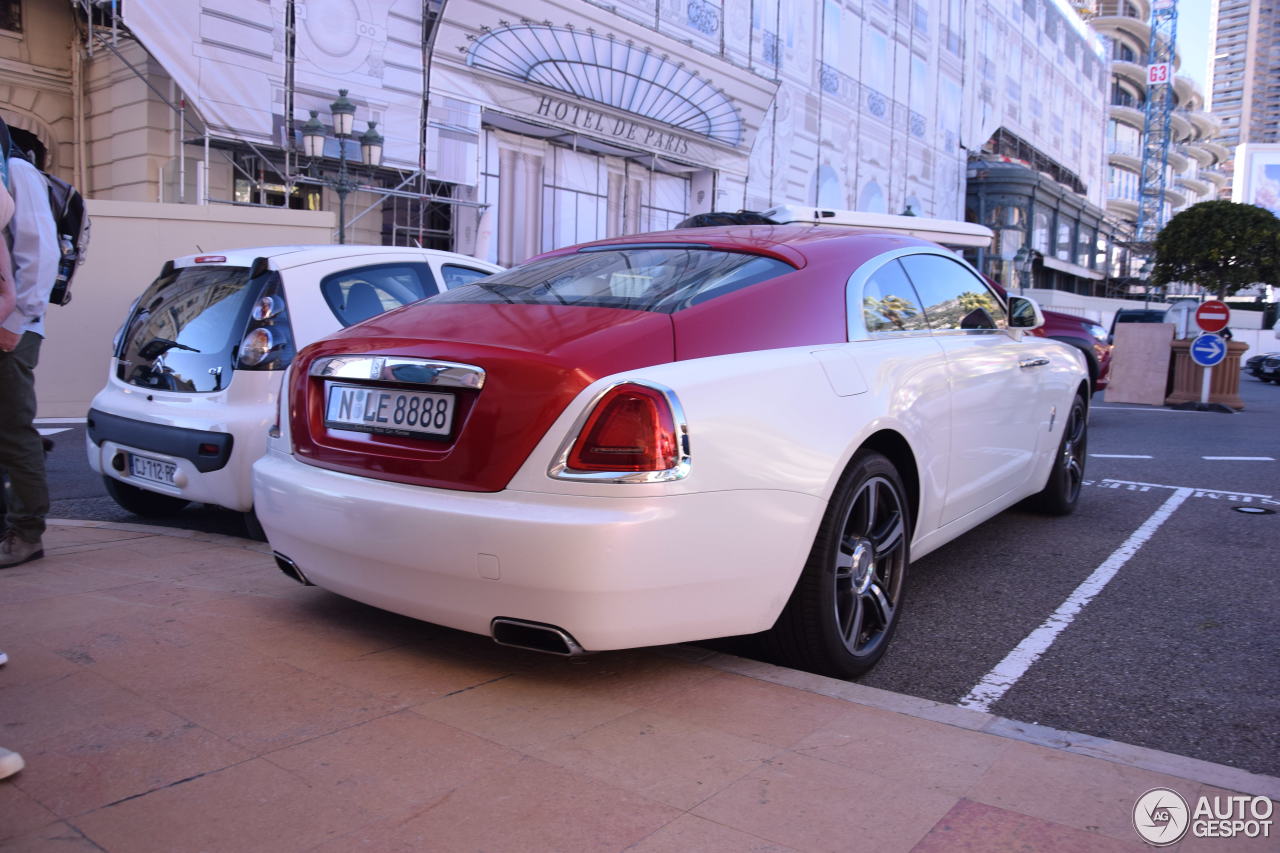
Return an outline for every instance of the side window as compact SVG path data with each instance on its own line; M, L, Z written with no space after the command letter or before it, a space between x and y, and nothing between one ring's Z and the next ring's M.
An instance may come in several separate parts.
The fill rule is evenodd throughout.
M320 283L321 292L331 310L344 327L352 325L389 310L421 300L439 292L429 267L424 263L399 263L359 267L326 276Z
M441 269L442 278L446 289L457 288L493 274L482 270L450 264L444 264Z
M1003 306L985 282L958 262L940 255L917 254L901 257L902 263L920 295L930 327L935 330L969 330L992 331L1006 328L1007 320Z
M895 260L884 265L869 278L863 289L862 310L867 331L872 334L922 330L930 328L919 297L899 262Z

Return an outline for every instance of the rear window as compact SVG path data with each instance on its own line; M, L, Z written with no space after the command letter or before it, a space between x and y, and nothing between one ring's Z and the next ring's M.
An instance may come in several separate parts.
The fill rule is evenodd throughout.
M792 266L772 258L700 248L667 247L655 248L626 248L589 251L546 259L490 276L478 282L439 295L432 302L540 304L614 308L672 313L795 270Z
M131 384L162 390L193 392L221 391L230 380L235 361L235 351L243 336L251 304L262 283L252 281L247 267L202 265L179 268L156 279L141 296L120 341L118 377Z
M365 266L347 270L327 276L321 281L320 290L331 311L344 327L352 325L392 309L415 302L438 293L438 288L428 265L424 263L397 263Z

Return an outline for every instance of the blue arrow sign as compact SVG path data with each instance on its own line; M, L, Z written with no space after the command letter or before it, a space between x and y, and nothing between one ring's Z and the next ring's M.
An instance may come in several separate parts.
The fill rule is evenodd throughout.
M1190 354L1194 362L1203 367L1213 367L1223 360L1227 352L1227 348L1222 338L1218 334L1205 333L1195 338L1190 347Z

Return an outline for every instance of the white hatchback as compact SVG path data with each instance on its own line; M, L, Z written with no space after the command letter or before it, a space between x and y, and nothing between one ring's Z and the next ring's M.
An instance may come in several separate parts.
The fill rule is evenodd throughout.
M90 466L102 475L108 492L123 508L145 517L175 513L191 502L205 502L245 513L250 533L261 533L253 513L251 466L265 451L267 430L274 420L281 379L296 351L321 337L384 312L500 271L501 267L451 252L388 246L322 245L248 248L186 256L169 261L130 310L116 340L106 387L95 396L88 415L87 449Z

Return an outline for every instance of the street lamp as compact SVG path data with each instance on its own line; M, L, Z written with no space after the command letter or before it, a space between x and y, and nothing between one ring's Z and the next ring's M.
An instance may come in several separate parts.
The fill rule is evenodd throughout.
M1019 274L1019 293L1024 292L1031 275L1036 257L1041 254L1036 250L1023 246L1018 249L1014 259L1014 264Z
M346 196L360 185L348 175L346 142L352 138L356 106L347 96L349 90L339 89L339 98L330 105L333 134L338 140L339 169L337 178L322 181L334 190L338 197L339 205L339 219L338 232L340 244L345 244L346 217L345 210ZM301 127L304 155L313 160L323 157L326 140L325 128L319 119L317 110L310 110L310 117ZM377 167L381 162L384 138L375 131L376 122L369 122L367 131L358 137L364 166Z

